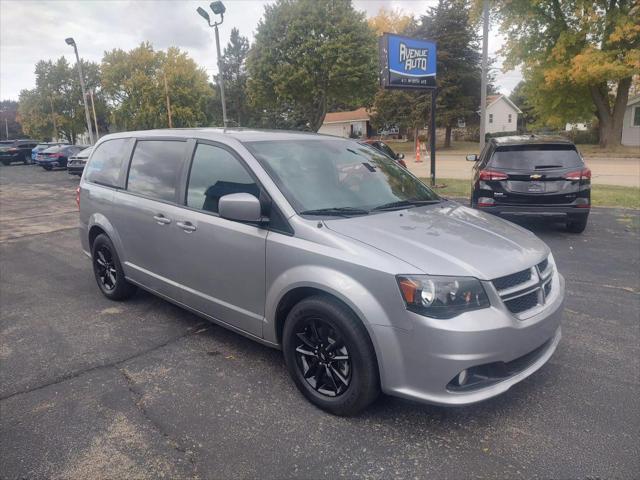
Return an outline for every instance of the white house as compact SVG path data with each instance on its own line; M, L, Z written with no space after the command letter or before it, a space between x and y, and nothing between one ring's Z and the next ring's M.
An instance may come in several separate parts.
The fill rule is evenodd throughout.
M485 129L486 133L511 132L517 131L518 117L522 112L507 96L501 95L491 95L487 96Z
M622 138L621 143L626 146L640 146L640 95L637 95L628 101L623 120Z
M590 129L591 124L587 122L580 122L576 123L566 123L565 127L565 131L586 131Z
M356 135L360 138L368 137L370 130L369 123L370 115L364 107L353 111L341 112L335 112L327 113L322 125L319 130L320 133L348 138Z

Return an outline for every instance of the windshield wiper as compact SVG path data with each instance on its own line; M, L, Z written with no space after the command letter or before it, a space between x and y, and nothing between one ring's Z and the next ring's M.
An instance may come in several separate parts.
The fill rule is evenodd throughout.
M386 210L401 208L409 206L414 206L434 204L440 203L442 201L439 199L432 200L402 200L388 203L380 205L372 209L373 211Z
M326 208L307 210L300 212L301 215L322 215L339 216L362 215L366 215L370 212L365 209L356 208L352 207L330 207Z

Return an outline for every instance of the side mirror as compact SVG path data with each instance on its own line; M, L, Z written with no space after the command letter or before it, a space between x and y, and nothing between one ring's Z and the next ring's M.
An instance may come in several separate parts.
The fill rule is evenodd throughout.
M235 193L222 196L219 200L218 207L218 212L221 217L226 219L244 222L260 222L264 220L261 214L261 205L259 199L248 193Z
M396 155L396 159L401 160L405 158L405 157L404 153L399 153L397 154Z
M471 162L475 162L478 160L478 156L475 154L470 154L466 155L466 160Z

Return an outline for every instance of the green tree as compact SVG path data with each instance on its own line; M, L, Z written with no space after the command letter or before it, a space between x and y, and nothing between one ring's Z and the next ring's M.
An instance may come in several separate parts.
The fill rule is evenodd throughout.
M304 128L315 131L319 129L330 105L343 104L355 107L370 105L376 90L377 80L377 47L374 32L368 27L364 14L354 10L350 0L277 0L275 4L265 6L265 15L258 25L254 44L251 49L247 62L251 100L264 119L273 122L273 126L283 126L287 128Z
M514 88L510 94L509 98L515 105L519 107L522 113L518 118L518 128L526 132L530 128L536 124L537 118L535 111L530 99L531 94L530 89L530 85L524 81L520 81Z
M18 112L18 102L10 100L2 100L0 103L0 138L9 138L13 139L23 137L22 125L19 123ZM7 130L8 132L8 137L7 136Z
M207 81L207 75L187 54L174 47L169 48L167 52L155 51L148 42L128 52L118 49L105 53L101 66L102 74L102 84L105 96L112 110L112 117L119 130L164 128L169 126L169 119L167 107L167 91L168 93L173 127L190 127L207 125L211 117L208 107L213 91ZM165 91L165 78L167 87Z
M249 109L246 92L247 82L246 60L250 47L248 39L240 34L238 28L232 28L230 39L222 54L223 75L225 90L227 113L228 117L231 121L239 126L246 125L249 120Z
M73 143L77 142L77 136L87 129L81 88L76 67L67 63L66 58L62 57L55 61L39 61L35 66L36 86L33 90L23 90L20 94L19 116L25 133L35 138L63 138ZM105 104L100 88L100 72L97 64L81 60L87 89L95 91L94 100L99 124L106 126L107 113Z
M620 145L623 119L633 74L640 70L640 5L632 0L540 0L533 2L529 0L504 0L496 2L495 10L507 39L504 51L507 56L507 68L522 64L525 80L532 85L531 91L538 93L531 96L535 112L540 116L540 120L557 127L584 116L587 111L595 112L598 119L601 147Z
M445 127L445 147L450 147L452 130L459 119L474 120L480 103L481 71L478 39L474 26L470 21L469 15L471 6L469 0L455 0L451 1L439 0L437 6L429 8L427 14L423 16L413 32L414 36L435 40L437 47L437 89L436 118L439 125Z

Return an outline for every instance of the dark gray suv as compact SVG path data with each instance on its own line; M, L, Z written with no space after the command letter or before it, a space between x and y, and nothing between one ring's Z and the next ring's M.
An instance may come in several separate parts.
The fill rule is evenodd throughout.
M375 399L379 392L442 405L465 405L499 395L543 366L560 342L564 283L548 247L533 234L504 220L443 199L387 155L352 140L313 134L235 129L187 129L121 133L104 137L96 145L85 168L78 190L81 245L91 260L99 289L110 299L125 300L140 287L208 319L271 347L282 349L292 379L303 394L317 406L339 415L355 414Z

